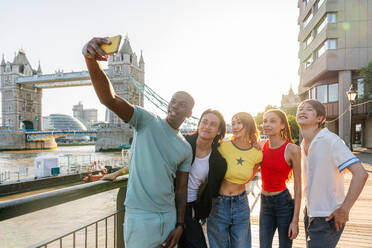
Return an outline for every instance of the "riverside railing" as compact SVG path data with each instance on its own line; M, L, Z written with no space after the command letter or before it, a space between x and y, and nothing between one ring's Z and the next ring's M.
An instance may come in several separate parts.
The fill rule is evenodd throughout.
M80 236L84 236L84 247L108 247L108 241L112 238L115 248L124 248L123 235L123 231L124 211L123 204L125 199L127 182L128 176L122 176L113 181L99 181L70 187L44 193L24 197L17 199L0 202L0 222L9 219L30 213L89 196L118 188L120 188L117 197L117 210L93 221L82 225L70 231L34 245L28 247L52 247L49 245L53 244L53 248L58 242L58 247L64 247L63 244L64 239L72 239L72 246L69 243L68 247L76 247L76 236L79 231L83 231L83 235L80 232ZM94 227L93 235L95 238L95 246L88 245L88 228L92 226ZM108 225L110 218L113 219L113 234L111 238L108 232ZM103 222L105 226L104 235L100 235L98 228L100 222ZM98 241L100 237L104 237L104 246L98 246Z

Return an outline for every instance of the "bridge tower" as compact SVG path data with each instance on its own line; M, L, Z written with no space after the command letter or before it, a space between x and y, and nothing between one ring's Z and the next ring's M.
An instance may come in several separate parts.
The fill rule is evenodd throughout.
M24 76L41 75L42 73L40 62L37 70L32 69L24 51L21 48L15 56L13 62L5 62L4 56L3 54L0 69L0 75L2 99L2 126L7 126L13 129L40 130L42 129L42 118L41 114L42 102L42 89L36 88L27 85L17 84L17 78L20 76Z
M118 53L109 57L108 66L108 76L113 86L116 93L121 97L127 100L131 103L140 106L144 106L144 96L133 84L130 80L130 76L144 87L144 75L145 65L142 52L139 61L135 52L132 50L128 36L126 36L124 40L123 44ZM115 114L108 109L106 112L106 121L110 123L110 128L108 129L98 131L97 136L96 150L98 151L102 150L117 149L123 144L130 144L133 137L133 130Z

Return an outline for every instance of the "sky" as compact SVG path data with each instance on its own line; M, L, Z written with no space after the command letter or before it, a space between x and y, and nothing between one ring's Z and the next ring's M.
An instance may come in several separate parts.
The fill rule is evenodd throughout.
M290 86L297 92L298 80L298 43L297 39L299 28L297 21L298 16L297 1L287 1L267 0L263 1L241 0L153 0L107 0L103 1L89 0L74 1L70 0L59 1L41 0L18 0L2 2L0 18L0 54L4 54L5 61L13 61L15 52L22 48L34 69L37 69L39 60L44 74L54 73L57 69L65 72L87 70L81 52L83 45L93 37L102 37L128 34L133 51L139 56L142 49L145 63L145 83L165 99L170 99L173 93L180 90L188 91L196 100L193 115L199 117L204 110L211 108L220 110L228 122L234 113L244 111L255 115L269 105L280 106L282 94L287 94ZM92 86L43 90L43 117L52 113L60 113L72 115L72 107L81 100L85 108L98 108L99 121L104 119L105 107L98 101ZM145 108L162 115L151 103L145 101ZM102 66L106 69L107 63L103 62Z

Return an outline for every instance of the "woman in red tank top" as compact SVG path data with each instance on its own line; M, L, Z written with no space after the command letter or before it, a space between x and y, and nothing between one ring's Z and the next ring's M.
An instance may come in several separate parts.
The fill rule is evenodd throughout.
M278 228L279 244L279 248L292 247L293 240L297 237L299 230L298 225L301 200L301 169L300 165L301 153L299 146L292 143L291 133L286 115L284 112L278 109L271 109L264 114L263 123L264 134L268 136L269 140L264 144L263 151L263 160L261 166L262 185L261 202L259 236L260 234L260 248L271 248L274 234ZM286 183L293 172L294 179L294 201L287 188Z

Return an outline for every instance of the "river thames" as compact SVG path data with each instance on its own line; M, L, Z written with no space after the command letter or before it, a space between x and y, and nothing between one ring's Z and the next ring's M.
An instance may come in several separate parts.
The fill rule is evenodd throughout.
M68 231L80 225L108 214L116 209L116 200L118 189L117 189L77 200L14 218L0 222L0 247L26 247ZM33 166L35 158L41 156L53 156L61 158L67 155L74 155L78 156L85 155L89 155L100 161L107 161L120 160L121 156L121 152L113 152L103 153L94 151L95 146L69 146L65 147L59 147L55 150L45 151L14 151L0 152L0 169L5 170L15 170L27 167L29 168L29 175L33 176ZM14 198L11 196L0 197L0 201L8 200Z

